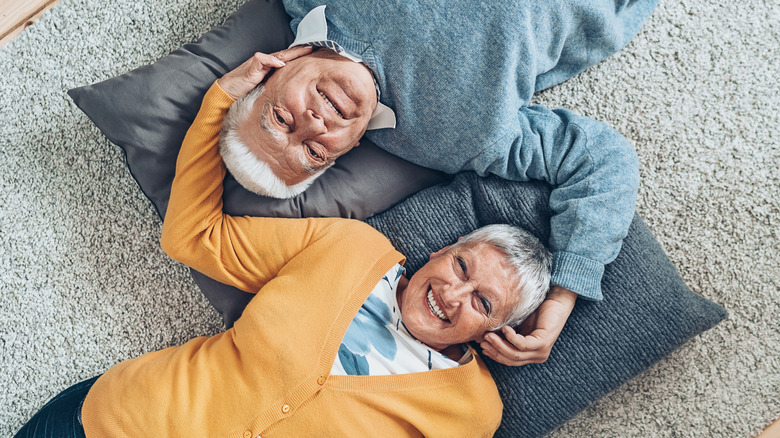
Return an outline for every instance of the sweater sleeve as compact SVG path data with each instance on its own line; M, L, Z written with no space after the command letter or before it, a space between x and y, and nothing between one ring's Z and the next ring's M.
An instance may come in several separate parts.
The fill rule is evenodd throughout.
M223 179L227 171L218 150L218 141L223 119L233 101L216 83L206 93L200 110L184 139L177 161L176 171L162 232L161 246L169 256L219 281L236 287L247 292L255 293L267 282L276 276L282 267L321 235L324 229L337 219L290 219L228 216L222 212Z
M567 288L586 298L598 300L602 299L600 284L605 265L616 258L634 214L639 177L637 156L633 148L623 136L605 124L563 109L551 110L539 105L523 107L518 112L517 127L509 138L503 140L510 152L498 160L494 154L476 168L485 167L489 172L514 180L542 180L554 186L549 199L552 212L550 246L554 256L552 283Z

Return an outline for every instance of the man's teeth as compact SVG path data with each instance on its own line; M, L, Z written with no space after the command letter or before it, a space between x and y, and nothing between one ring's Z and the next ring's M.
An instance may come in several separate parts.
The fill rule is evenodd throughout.
M319 93L330 107L340 116L343 117L341 113L338 109L333 103L323 92L319 91Z
M427 297L429 308L432 312L436 316L445 321L449 321L446 316L438 306L433 296L433 293L431 289L429 289Z

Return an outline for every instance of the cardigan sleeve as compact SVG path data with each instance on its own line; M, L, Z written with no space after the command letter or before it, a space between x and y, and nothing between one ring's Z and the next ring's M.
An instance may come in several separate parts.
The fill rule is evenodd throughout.
M223 179L227 171L219 153L218 142L223 119L233 101L216 83L206 93L200 110L184 139L176 164L176 173L172 186L170 200L162 229L161 246L169 256L219 281L236 287L247 292L255 293L278 273L283 266L314 241L320 237L330 224L341 219L291 219L229 216L222 212Z

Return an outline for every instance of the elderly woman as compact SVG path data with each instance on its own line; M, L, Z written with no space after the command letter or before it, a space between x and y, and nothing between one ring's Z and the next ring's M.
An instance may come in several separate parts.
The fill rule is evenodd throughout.
M500 224L484 228L431 255L430 261L410 278L404 277L403 258L383 235L363 222L334 218L285 219L229 216L222 212L222 182L226 171L217 146L223 117L234 100L216 83L207 93L199 113L182 146L163 231L162 247L174 258L218 280L257 294L233 328L216 336L195 338L189 342L122 362L95 379L78 384L54 398L16 436L112 436L135 437L164 436L242 437L353 436L491 436L499 425L503 407L491 375L468 342L481 340L485 334L506 325L519 323L541 303L548 289L552 257L536 238L518 229Z

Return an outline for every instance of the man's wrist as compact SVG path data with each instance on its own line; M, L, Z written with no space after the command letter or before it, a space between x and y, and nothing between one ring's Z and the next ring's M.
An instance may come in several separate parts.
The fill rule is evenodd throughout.
M599 301L603 298L601 290L601 281L604 270L604 265L600 262L583 257L573 253L562 251L557 251L553 253L553 263L551 281L552 284L561 286L571 291L575 292L584 298Z
M568 307L573 307L577 299L578 294L570 290L558 285L554 285L550 287L550 291L548 294L547 299L553 300L564 305Z

